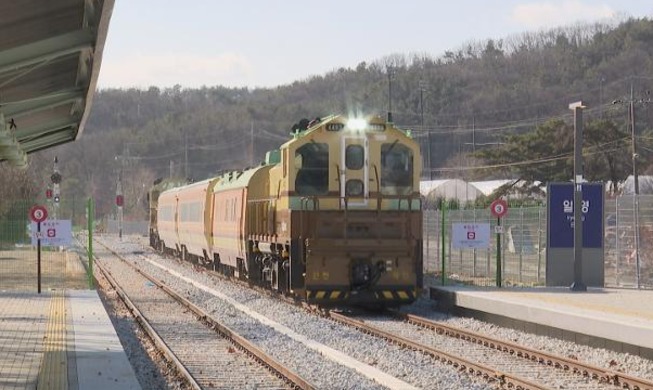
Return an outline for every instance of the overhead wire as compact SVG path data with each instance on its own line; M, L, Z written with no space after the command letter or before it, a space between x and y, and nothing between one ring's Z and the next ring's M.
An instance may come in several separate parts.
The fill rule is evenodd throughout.
M538 159L526 160L506 163L475 166L459 167L433 168L425 170L428 172L440 172L457 171L472 170L489 169L506 168L514 166L518 166L536 164L541 164L570 158L573 156L573 152L568 152L559 155L551 156ZM606 150L604 149L593 152L584 152L582 156L589 156L602 153L613 152L626 148L628 146L624 146Z

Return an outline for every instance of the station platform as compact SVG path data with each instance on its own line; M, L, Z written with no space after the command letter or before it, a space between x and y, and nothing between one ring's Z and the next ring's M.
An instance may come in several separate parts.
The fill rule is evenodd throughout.
M553 288L549 287L535 288L509 288L454 286L430 286L430 298L436 300L438 309L461 315L469 316L499 325L587 345L641 356L648 359L653 359L653 290L637 290L602 288L590 288L585 292L572 292L568 287Z
M0 389L59 389L63 390L90 389L98 390L141 389L137 379L96 290L60 290L44 291L40 294L32 292L0 291Z

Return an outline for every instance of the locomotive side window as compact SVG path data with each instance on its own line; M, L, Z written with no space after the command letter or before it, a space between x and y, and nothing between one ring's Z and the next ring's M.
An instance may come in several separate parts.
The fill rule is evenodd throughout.
M329 149L327 143L322 143L310 142L298 148L295 153L295 169L297 169L295 184L295 190L298 195L323 195L328 193L329 173L328 165L329 163Z
M345 162L347 169L358 170L363 168L364 162L364 148L360 145L349 145L346 149L345 158Z
M413 155L411 150L404 145L400 144L396 141L393 143L383 144L381 150L381 193L387 195L405 195L413 192L412 183L413 185Z

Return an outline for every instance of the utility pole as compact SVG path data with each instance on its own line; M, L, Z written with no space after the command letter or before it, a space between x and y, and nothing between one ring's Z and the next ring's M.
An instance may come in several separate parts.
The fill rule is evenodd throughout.
M188 139L187 134L185 131L184 134L184 177L187 178L189 177L189 171L188 152Z
M641 269L640 256L640 248L639 199L639 185L638 162L639 156L637 146L637 140L635 120L635 103L649 104L651 102L650 98L635 100L632 78L631 76L630 89L630 98L628 102L629 124L631 131L631 153L633 172L633 203L634 236L635 240L636 273L637 283L638 289L640 286L640 273ZM612 104L624 104L625 102L621 100L614 100Z
M249 149L250 165L252 167L254 167L255 163L254 162L254 127L253 122L251 122L250 133L250 145Z
M388 83L388 109L387 122L389 123L393 123L392 110L392 80L394 76L395 71L393 67L389 65L385 68L387 69Z
M119 238L122 239L123 221L123 206L124 200L121 180L122 172L120 172L118 178L117 186L116 191L116 203L118 211L118 216L117 214L118 219L119 231Z
M603 117L603 83L605 80L605 79L602 75L599 80L600 84L599 96L600 100L600 115L602 119Z
M632 164L633 168L634 190L635 196L639 195L639 184L637 166L637 157L638 159L635 127L635 119L634 100L633 85L631 80L630 91L629 114L630 119L631 135Z
M628 125L631 131L631 153L633 172L634 194L639 196L639 187L638 162L639 156L637 148L636 123L635 120L635 103L649 104L651 102L650 98L646 99L635 99L634 94L633 84L631 80L630 87L630 99L626 101L619 99L613 101L612 104L624 104L628 103Z
M475 138L475 115L473 115L472 132L472 150L474 154L475 152L476 145Z
M426 164L429 174L428 176L431 181L433 179L432 175L432 171L431 166L432 168L431 151L431 134L428 130L426 140L427 144L426 149ZM419 81L420 93L420 97L421 119L421 125L422 135L425 131L424 116L424 110L423 97L425 90L425 83L421 80Z

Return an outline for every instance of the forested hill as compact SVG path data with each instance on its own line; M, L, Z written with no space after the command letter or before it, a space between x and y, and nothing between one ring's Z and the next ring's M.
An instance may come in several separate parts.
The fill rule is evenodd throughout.
M57 154L65 177L76 179L70 189L112 200L118 172L122 170L124 187L136 196L157 177L173 174L201 179L222 170L245 167L261 160L267 150L275 148L287 139L291 126L300 119L339 113L374 113L386 115L388 108L389 79L392 85L392 110L395 123L410 128L423 145L430 141L431 167L436 177L440 175L439 167L460 165L464 155L476 149L499 142L507 132L521 133L530 132L549 119L570 117L569 103L582 99L589 108L585 111L589 120L600 115L607 116L626 128L628 122L627 107L612 101L630 99L630 84L634 85L634 96L644 102L653 79L653 21L646 19L629 19L620 23L573 26L466 44L440 56L397 54L351 68L344 68L272 89L245 89L210 86L198 89L167 88L101 90L95 96L92 111L81 140L55 149L50 153ZM647 109L638 109L638 127L643 133L651 121Z

